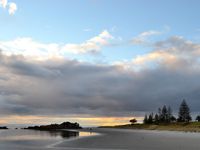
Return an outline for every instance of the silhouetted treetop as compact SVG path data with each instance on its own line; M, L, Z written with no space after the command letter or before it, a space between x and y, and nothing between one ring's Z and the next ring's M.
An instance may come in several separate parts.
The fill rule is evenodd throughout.
M144 120L143 119L144 124L157 124L164 123L168 123L176 121L176 119L172 114L172 110L170 106L166 107L166 105L162 106L164 107L158 109L158 113L155 114L155 116L152 112L150 115L145 115Z
M185 100L183 100L179 108L179 111L178 122L189 122L193 119L192 118L190 114L190 109Z

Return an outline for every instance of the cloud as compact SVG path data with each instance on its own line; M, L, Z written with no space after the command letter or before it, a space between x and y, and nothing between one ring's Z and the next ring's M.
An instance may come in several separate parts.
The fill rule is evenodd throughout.
M193 112L198 111L197 105L199 106L198 100L200 95L197 92L200 87L195 82L199 82L198 75L200 72L200 64L199 60L200 52L200 44L187 40L182 37L178 36L174 36L165 40L156 42L154 44L154 50L148 53L134 58L130 61L125 61L114 63L127 71L134 70L136 75L140 76L140 79L136 79L137 87L133 89L138 89L138 87L142 86L141 91L146 91L142 94L146 95L143 97L142 95L138 94L140 90L136 90L133 94L139 96L138 98L142 104L147 103L147 101L145 100L152 99L148 101L151 103L157 103L161 105L166 104L176 105L175 109L177 110L178 103L179 99L184 98L188 99L191 106ZM146 102L142 102L142 99L146 101ZM147 94L150 94L148 99ZM148 107L153 107L152 105ZM152 86L152 89L149 87Z
M11 2L10 1L9 6L8 10L10 15L14 15L17 9L17 7L16 3Z
M200 44L187 40L180 36L172 36L165 40L156 42L151 44L151 47L153 47L153 50L149 53L143 55L139 55L134 58L130 61L125 61L117 62L113 63L121 66L121 67L130 69L131 68L138 70L148 68L153 68L161 66L169 67L174 68L179 68L182 63L185 65L187 64L192 66L190 67L197 67L198 65L199 58L200 54Z
M151 30L143 32L138 35L131 40L131 43L135 45L140 45L151 46L154 42L153 40L152 42L152 37L157 36L168 33L170 31L170 27L167 25L165 25L161 31Z
M133 44L137 44L138 45L139 44L143 44L148 42L146 41L148 37L156 35L158 35L162 34L162 32L151 30L149 31L143 32L141 33L137 36L132 39L131 43Z
M90 54L100 52L103 47L108 46L109 46L110 43L114 38L109 32L105 30L98 35L80 44L74 44L66 43L68 44L52 43L44 43L36 41L29 37L17 38L13 40L9 41L0 41L0 49L2 49L4 54L9 55L15 54L18 55L22 55L31 59L43 60L53 58L64 58L67 53L80 54L84 54L88 53Z
M70 52L75 54L88 53L95 53L99 52L102 47L109 45L109 42L113 39L115 38L106 30L105 30L103 31L97 36L90 39L83 43L79 44L67 44L63 47L62 47L61 51L66 52Z
M6 0L0 0L0 7L2 7L6 9L7 8L10 15L14 15L17 10L17 4L13 2L9 2Z
M198 91L200 90L199 82L200 70L198 58L200 56L198 43L194 43L183 38L179 37L173 37L156 43L153 51L147 54L135 58L131 61L123 64L128 69L124 69L121 65L107 65L91 64L77 61L67 60L59 61L55 59L41 61L33 60L17 55L0 55L0 71L2 80L0 80L0 102L1 106L0 113L2 115L10 114L27 115L67 115L71 116L78 115L84 118L85 115L93 117L98 116L128 117L133 113L137 116L143 116L145 112L155 111L159 107L164 104L171 105L176 112L182 99L186 98L191 107L192 112L198 111L200 104L199 100L200 96ZM140 70L135 70L136 66L140 66Z
M0 49L2 49L4 54L10 55L14 54L19 55L23 55L23 56L35 59L37 59L41 60L49 58L56 57L56 58L61 57L59 51L60 45L55 43L42 43L34 40L31 38L28 37L24 38L17 38L13 40L9 41L0 41Z
M152 51L146 54L135 57L130 61L120 62L113 64L92 64L75 60L61 59L43 59L42 61L37 59L30 59L29 55L22 55L30 46L30 50L40 49L40 51L46 51L52 44L37 43L31 39L19 39L14 42L8 43L4 42L0 42L1 48L4 49L0 55L0 116L15 115L56 116L78 116L83 119L85 116L96 117L128 117L134 115L139 117L148 112L156 111L158 107L165 105L171 105L176 114L179 105L183 98L187 99L192 111L198 113L200 105L199 82L200 84L200 64L199 60L200 54L200 44L186 39L179 36L173 36L164 40L155 42ZM101 34L83 43L87 43L88 41L102 45L108 45L102 38L113 39L106 31ZM51 49L58 51L60 50L60 45L57 45ZM13 51L9 55L5 52L12 48ZM18 47L16 51L13 47Z
M2 96L1 106L7 110L1 108L1 111L5 113L28 114L32 113L35 114L47 114L51 113L54 114L58 111L58 114L82 114L80 113L88 114L92 114L95 110L97 115L106 115L101 110L109 111L109 109L121 109L118 103L111 99L107 101L104 96L108 96L112 93L107 93L106 89L111 89L115 91L112 86L104 87L104 83L112 83L112 80L118 80L117 70L115 67L107 66L99 66L87 64L71 61L66 61L60 64L55 62L45 62L38 64L35 62L29 61L24 58L13 56L8 56L2 55L0 63L2 67L2 71L7 73L1 76L5 76L8 78L8 82L2 80L2 92L1 96ZM103 108L106 102L109 106ZM115 74L116 79L112 78ZM111 113L107 115L112 115L113 112L109 112ZM19 86L19 82L22 86ZM85 87L81 86L85 84ZM39 104L40 108L38 109Z
M3 6L1 7L6 8L8 2L6 1L8 0L0 0L0 6Z

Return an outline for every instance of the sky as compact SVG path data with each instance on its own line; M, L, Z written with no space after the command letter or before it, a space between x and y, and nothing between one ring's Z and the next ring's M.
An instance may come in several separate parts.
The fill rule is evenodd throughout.
M130 119L134 117L141 121L146 113L154 112L163 105L170 105L176 115L182 99L186 99L194 116L200 113L200 78L200 13L200 1L196 0L116 0L20 0L0 0L0 120L0 124L38 124L59 123L65 121L79 122L82 126L91 126L121 124L128 123Z

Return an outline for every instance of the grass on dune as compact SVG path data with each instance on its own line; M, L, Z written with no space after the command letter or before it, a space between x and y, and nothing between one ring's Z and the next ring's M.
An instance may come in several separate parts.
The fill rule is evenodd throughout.
M154 130L162 130L173 131L177 131L194 132L200 132L200 122L192 122L188 123L178 123L162 124L157 125L155 124L128 124L124 125L108 126L101 126L104 128L113 128L130 129L137 129Z

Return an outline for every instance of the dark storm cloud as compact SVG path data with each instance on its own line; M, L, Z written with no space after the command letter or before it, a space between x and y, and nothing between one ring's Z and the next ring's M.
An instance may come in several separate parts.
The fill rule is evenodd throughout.
M41 77L48 77L55 76L59 73L53 70L54 69L49 70L48 68L43 67L36 63L34 63L27 61L24 57L20 56L14 56L6 57L1 54L0 55L1 55L0 58L1 58L0 63L5 67L9 67L10 71L11 71L15 74L22 75L32 76Z
M155 50L146 55L155 54L159 59L162 58L162 61L156 61L157 64L155 68L145 68L135 71L133 62L132 69L124 69L120 66L114 65L99 65L84 63L76 61L64 60L66 61L49 60L40 62L26 59L27 58L16 56L10 56L0 55L0 69L2 73L0 78L4 78L8 80L0 80L0 88L1 92L0 99L1 108L0 113L5 115L10 114L57 115L65 114L69 115L78 114L85 114L101 116L124 116L153 111L165 104L170 105L176 110L183 97L187 100L191 107L191 111L199 111L200 103L200 70L197 56L199 56L199 45L180 38L172 38L155 44ZM169 55L173 58L173 63L167 56ZM144 61L150 57L142 56Z

